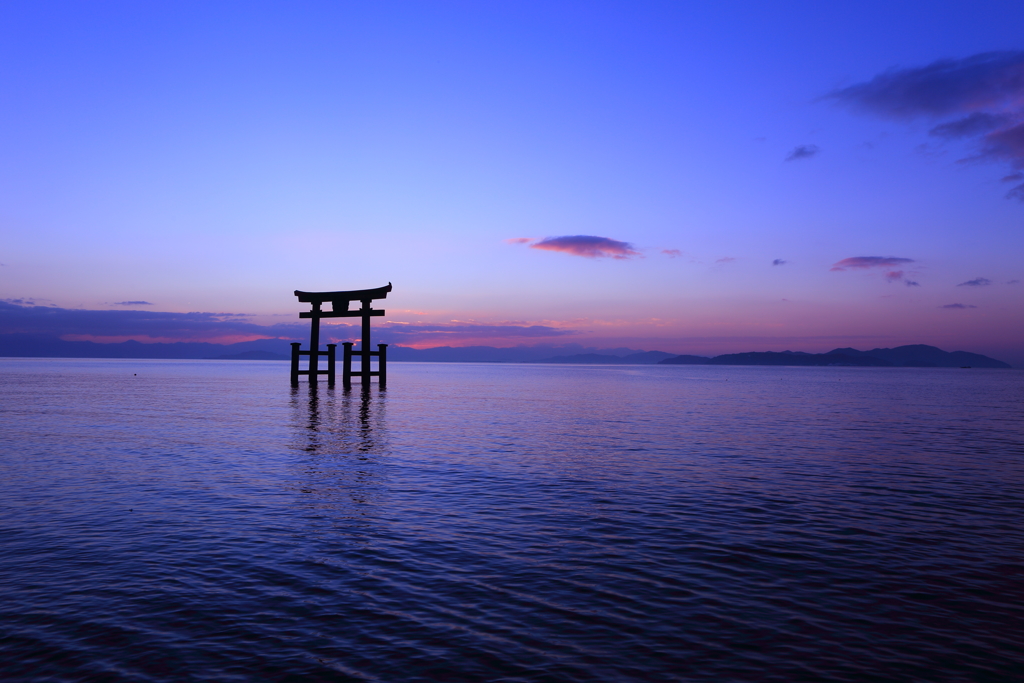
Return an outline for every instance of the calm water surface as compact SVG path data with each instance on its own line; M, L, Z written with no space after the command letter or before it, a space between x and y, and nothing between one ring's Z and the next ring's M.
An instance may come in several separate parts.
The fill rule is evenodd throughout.
M262 362L0 359L0 679L18 681L1024 681L1024 373L1020 371L923 369L393 364L387 392L288 386L286 363Z

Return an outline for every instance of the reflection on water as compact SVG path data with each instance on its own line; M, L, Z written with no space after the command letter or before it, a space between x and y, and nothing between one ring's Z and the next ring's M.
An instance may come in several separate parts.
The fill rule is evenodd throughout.
M295 428L295 435L302 440L295 448L314 454L350 452L367 455L384 453L387 447L386 418L386 392L373 385L346 390L322 387L315 383L291 388L292 423Z
M322 386L316 382L291 387L290 403L294 450L303 454L299 488L304 503L322 511L330 510L344 517L367 515L367 509L379 503L384 491L388 445L386 422L387 393L374 385L357 385L351 389L338 389Z

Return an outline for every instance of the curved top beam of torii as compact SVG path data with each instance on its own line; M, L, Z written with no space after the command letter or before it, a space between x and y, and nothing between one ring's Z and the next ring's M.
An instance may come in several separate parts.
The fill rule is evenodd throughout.
M295 289L294 293L298 298L299 302L322 303L326 301L337 302L346 302L346 309L348 301L367 301L386 298L388 292L393 291L391 282L386 286L373 289L326 292L306 292Z

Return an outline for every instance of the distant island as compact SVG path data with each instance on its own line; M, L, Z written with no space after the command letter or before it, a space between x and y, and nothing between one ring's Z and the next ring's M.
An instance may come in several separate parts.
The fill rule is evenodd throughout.
M598 349L569 344L562 346L537 345L533 346L497 347L488 346L413 348L393 344L388 351L389 361L521 363L619 365L757 365L782 366L948 367L1011 368L1009 364L978 354L961 351L949 352L927 345L910 345L865 351L848 348L839 348L820 354L787 351L726 354L713 357L673 354L661 351L644 351L628 348ZM289 339L262 339L231 344L217 344L205 342L149 343L133 341L110 343L64 340L52 335L12 333L0 335L0 357L17 357L230 360L248 361L261 360L286 361L290 359Z
M919 344L901 346L893 348L878 348L867 351L861 351L851 348L838 348L826 353L818 354L788 351L780 352L752 352L731 354L709 357L682 355L660 360L658 364L681 365L749 365L772 366L848 366L871 367L947 367L1012 368L1009 364L983 355L961 351L947 352L933 346Z

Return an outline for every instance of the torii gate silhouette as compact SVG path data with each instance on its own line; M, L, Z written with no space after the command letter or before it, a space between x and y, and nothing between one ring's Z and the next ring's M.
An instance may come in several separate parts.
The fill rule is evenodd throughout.
M327 351L319 351L319 327L321 318L343 317L362 317L362 334L360 350L352 350L353 342L344 342L343 371L343 388L351 388L352 356L359 356L361 382L364 387L368 387L372 376L378 376L381 389L386 386L386 344L378 344L378 351L370 351L370 317L385 315L385 311L371 309L371 301L385 298L392 289L390 281L387 286L374 289L326 292L304 292L297 289L294 293L300 302L312 304L309 312L300 312L299 318L311 318L310 350L301 352L299 342L292 343L291 372L291 381L293 385L297 384L300 375L309 375L309 382L316 382L318 375L327 374L329 387L335 383L336 344L327 344ZM327 356L328 363L326 372L318 369L319 356ZM304 355L309 357L308 370L299 370L299 359ZM373 356L378 357L378 371L370 371L370 361ZM350 301L361 301L361 309L349 311ZM332 311L322 311L321 306L326 300L332 303Z

